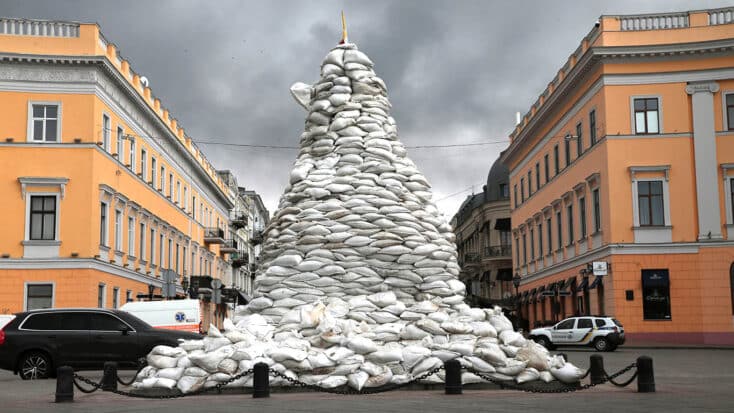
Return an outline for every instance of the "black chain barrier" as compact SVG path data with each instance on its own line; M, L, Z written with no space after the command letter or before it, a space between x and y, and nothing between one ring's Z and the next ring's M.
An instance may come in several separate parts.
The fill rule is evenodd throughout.
M442 365L426 372L410 381L405 383L388 386L358 390L349 388L343 389L336 389L326 388L311 384L306 383L288 376L279 372L271 370L269 371L270 375L281 378L296 386L326 393L345 395L365 395L382 393L399 389L425 379L435 374L444 369Z
M472 373L485 380L498 385L503 389L508 389L534 393L563 393L572 392L589 389L608 381L614 384L613 380L636 367L636 363L632 363L611 376L606 374L603 380L597 383L593 383L577 386L568 386L554 389L534 388L530 386L524 386L516 385L506 381L496 379L482 372L469 368L463 368L469 372ZM632 378L626 382L617 384L621 387L623 387L631 383L637 375L636 371ZM589 370L587 372L582 378L589 374Z
M219 394L221 394L222 388L235 381L253 373L254 369L250 369L221 382L220 382L215 386L206 388L202 387L201 389L187 393L181 393L162 395L152 395L142 394L118 390L107 390L113 393L123 396L129 397L149 399L173 399L196 395L202 394L215 391ZM91 393L101 388L102 386L101 382L97 383L83 376L74 373L74 384L79 390L85 393ZM79 386L76 380L79 380L94 387L94 389L90 391L86 391Z
M125 381L121 378L118 375L117 379L118 383L123 385L128 386L132 385L135 381L138 375L143 369L147 367L147 363L139 363L139 365L140 365L138 369L129 381Z
M623 382L617 382L615 379L635 368L637 363L632 363L610 376L604 371L604 377L600 382L574 386L568 386L552 389L540 388L524 385L517 385L507 381L494 378L483 372L463 366L462 369L498 386L502 389L507 389L535 393L565 393L589 389L607 382L619 387L625 387L633 382L637 377L638 373L636 370L629 379ZM269 375L280 378L295 386L325 393L344 395L365 395L383 393L399 389L424 380L444 369L444 366L439 366L424 373L410 381L405 383L388 386L358 390L350 388L326 388L304 382L277 371L269 370ZM246 376L253 374L254 369L250 369L219 383L215 386L199 389L193 392L162 395L149 395L119 390L107 390L116 394L128 397L151 399L173 399L202 394L215 391L220 394L225 386ZM74 386L84 393L92 393L102 388L102 381L95 382L74 372ZM80 385L77 380L92 386L90 390ZM143 366L138 371L129 384L119 381L123 384L128 385L134 381ZM580 380L588 376L590 369L578 379Z

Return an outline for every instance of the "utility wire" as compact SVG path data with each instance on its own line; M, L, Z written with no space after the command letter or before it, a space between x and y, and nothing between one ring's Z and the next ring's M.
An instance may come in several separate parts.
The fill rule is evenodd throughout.
M473 189L475 185L472 185L462 190L448 195L434 201L435 202L440 202L442 201L461 194L470 190L474 190Z

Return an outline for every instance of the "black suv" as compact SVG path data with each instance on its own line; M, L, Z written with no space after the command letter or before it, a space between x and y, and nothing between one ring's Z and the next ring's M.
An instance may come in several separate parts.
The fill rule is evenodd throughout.
M155 345L178 346L178 339L198 339L203 337L195 333L170 330L156 329L138 318L124 311L80 308L82 309L49 309L18 313L15 318L0 330L0 369L11 370L25 380L52 377L57 366L68 365L78 369L100 369L106 361L114 361L119 363L121 367L135 367L141 357L145 357Z

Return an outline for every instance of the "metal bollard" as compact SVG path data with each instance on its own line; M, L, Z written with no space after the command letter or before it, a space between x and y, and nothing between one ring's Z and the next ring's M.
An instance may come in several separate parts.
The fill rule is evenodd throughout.
M590 356L590 372L589 372L591 384L598 384L603 383L606 379L606 374L604 368L604 364L602 355L594 354Z
M101 390L106 391L116 391L118 383L118 376L117 372L118 364L115 362L105 362L103 369L103 374Z
M450 395L455 395L462 394L462 388L461 365L459 361L455 360L450 360L445 362L444 366L445 368L445 394Z
M60 366L57 370L57 378L55 398L55 403L66 402L73 402L74 400L73 378L74 372L73 368L69 366Z
M267 398L270 396L269 373L269 366L265 363L260 363L254 364L253 371L254 369L253 388L253 398Z
M652 358L648 356L641 356L636 360L638 392L655 392L655 384Z

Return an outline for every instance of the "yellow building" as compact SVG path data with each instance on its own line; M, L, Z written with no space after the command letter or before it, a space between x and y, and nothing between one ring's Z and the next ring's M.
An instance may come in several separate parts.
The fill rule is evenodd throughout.
M734 8L644 15L602 16L511 134L512 143L502 158L511 171L514 268L522 277L519 296L528 324L554 322L568 315L606 313L619 319L632 339L703 343L734 343L734 94Z
M129 62L121 57L116 47L105 39L96 24L0 18L0 197L3 201L0 207L0 314L44 307L101 307L114 308L155 287L155 294L160 294L162 269L171 269L178 275L178 291L182 295L181 280L195 276L221 278L232 272L227 259L228 216L233 202L228 198L226 184L149 87L146 79L133 71Z

